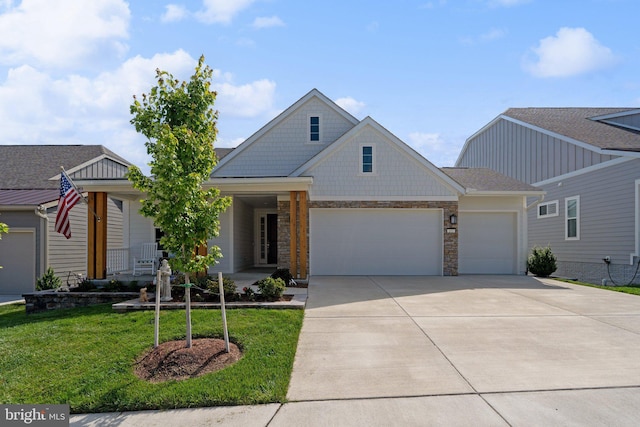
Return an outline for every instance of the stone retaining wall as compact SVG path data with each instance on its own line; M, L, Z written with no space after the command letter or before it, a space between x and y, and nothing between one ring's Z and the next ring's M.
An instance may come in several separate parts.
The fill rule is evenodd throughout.
M62 292L45 291L23 294L25 301L27 314L57 309L81 307L107 303L115 303L135 298L140 295L135 292Z

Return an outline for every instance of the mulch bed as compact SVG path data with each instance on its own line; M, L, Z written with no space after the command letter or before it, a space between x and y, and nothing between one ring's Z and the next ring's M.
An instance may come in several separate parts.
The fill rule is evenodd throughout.
M135 374L140 378L153 383L157 383L172 380L183 380L197 377L220 370L238 361L242 356L240 349L234 344L230 342L230 353L226 352L224 339L203 338L201 339L192 339L192 348L186 348L186 340L179 340L166 342L149 351L136 361Z

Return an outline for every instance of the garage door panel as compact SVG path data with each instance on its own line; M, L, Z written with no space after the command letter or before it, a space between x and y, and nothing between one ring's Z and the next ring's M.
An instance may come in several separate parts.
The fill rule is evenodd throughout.
M464 212L459 214L459 274L516 274L516 266L517 248L516 232L517 222L515 213L480 213Z
M0 271L0 294L17 295L24 293L35 291L35 230L19 231L10 231L6 234L3 234L0 240L0 265L4 267Z
M440 275L442 271L442 253L441 210L368 209L310 209L310 264L311 274L320 275Z

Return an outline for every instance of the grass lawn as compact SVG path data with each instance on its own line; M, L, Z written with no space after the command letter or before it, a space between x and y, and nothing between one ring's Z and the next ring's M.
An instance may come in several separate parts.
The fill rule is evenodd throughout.
M227 311L228 327L231 340L243 350L243 357L234 366L198 378L154 384L138 379L133 372L134 360L153 346L154 322L153 310L118 314L111 311L111 304L27 315L23 305L0 306L0 404L69 404L72 412L79 413L268 403L285 401L303 314L301 310L236 309ZM220 310L192 310L193 338L223 336ZM186 325L184 310L161 311L160 342L184 338Z
M640 295L640 286L636 285L630 286L604 286L588 283L570 280L564 279L558 279L554 279L557 280L568 283L598 288L613 291L626 293L636 295Z

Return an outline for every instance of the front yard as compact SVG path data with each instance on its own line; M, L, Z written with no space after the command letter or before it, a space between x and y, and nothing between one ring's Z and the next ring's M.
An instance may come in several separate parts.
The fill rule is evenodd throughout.
M153 345L154 311L131 312L124 314L113 313L110 304L98 306L25 315L24 305L0 306L0 402L7 404L32 403L48 404L69 403L72 412L79 413L269 403L285 400L304 311L299 310L240 309L227 311L230 339L242 349L243 356L237 363L223 370L188 380L151 384L134 376L134 361ZM220 310L193 310L192 315L194 339L201 337L223 337ZM185 338L185 314L183 310L161 312L160 342Z

